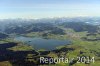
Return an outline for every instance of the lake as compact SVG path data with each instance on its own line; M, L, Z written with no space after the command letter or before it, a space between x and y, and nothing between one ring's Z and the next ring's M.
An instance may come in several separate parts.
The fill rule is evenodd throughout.
M25 43L30 45L33 46L34 49L37 50L42 49L49 50L53 50L57 48L55 47L66 45L71 44L71 41L67 40L63 40L51 39L37 38L36 37L32 38L20 36L16 37L13 39L17 41L25 42Z

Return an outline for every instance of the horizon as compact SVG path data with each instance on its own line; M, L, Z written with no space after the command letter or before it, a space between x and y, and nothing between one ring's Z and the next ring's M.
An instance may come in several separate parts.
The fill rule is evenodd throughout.
M52 18L59 17L57 18L66 17L100 17L100 7L99 9L100 5L100 0L94 0L96 1L90 0L58 0L60 1L56 0L52 0L48 1L44 0L0 0L0 19L7 19L11 18L14 19L18 18L31 19L35 19L48 18Z
M100 18L100 16L68 16L70 17L66 16L68 17L49 17L37 18L24 18L20 17L14 18L0 18L0 20L9 19L52 19L65 18Z

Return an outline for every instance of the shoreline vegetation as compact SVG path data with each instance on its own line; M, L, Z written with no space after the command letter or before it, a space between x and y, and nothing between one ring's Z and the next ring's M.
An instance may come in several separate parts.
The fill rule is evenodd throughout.
M5 32L4 34L0 33L0 66L7 66L5 65L12 66L99 66L100 64L100 29L98 25L93 25L81 22L62 22L58 23L58 22L50 23L44 22L46 23L35 23L31 22L33 23L21 23L23 24L17 23L15 24L11 23L8 25L7 26L8 28L5 27ZM41 37L47 39L52 39L67 40L71 40L72 44L61 46L56 47L56 49L48 51L44 49L41 48L40 50L35 50L34 47L31 46L24 42L15 41L13 38L17 36L22 36L34 38L35 37ZM44 64L46 63L40 63L40 57L51 58L67 57L68 58L75 58L72 62L66 63L56 63L48 64L50 63ZM84 62L86 63L78 63L75 61L79 60L75 57L87 57L91 58L94 57L95 59L94 63L90 62L91 63Z

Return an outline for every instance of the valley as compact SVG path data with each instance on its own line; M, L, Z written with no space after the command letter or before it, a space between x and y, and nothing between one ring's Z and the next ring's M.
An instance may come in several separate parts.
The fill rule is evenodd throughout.
M89 18L81 17L82 18L76 17L78 18L67 18L45 19L41 19L33 20L35 19L24 20L20 19L10 20L12 19L5 20L1 20L2 25L0 27L0 65L4 65L6 66L5 63L9 65L10 66L48 66L99 66L100 64L100 23L98 22L100 19L95 18ZM75 58L72 62L66 63L54 63L50 64L40 63L39 60L40 57L53 58L65 57L70 58ZM94 57L95 58L95 62L93 63L94 62L87 63L87 61L86 61L83 63L77 63L77 57L88 57L90 58ZM95 19L96 19L98 20L96 21Z

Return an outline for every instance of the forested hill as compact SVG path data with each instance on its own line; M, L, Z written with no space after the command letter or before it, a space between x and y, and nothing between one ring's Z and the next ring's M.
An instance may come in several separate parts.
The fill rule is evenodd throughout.
M88 18L55 18L49 19L50 18L46 19L27 19L29 20L23 19L12 19L0 20L0 31L3 32L7 33L8 34L15 33L19 34L23 34L33 32L47 32L55 34L64 34L64 30L61 28L70 28L77 32L88 31L90 33L94 33L99 31L100 29L99 27L100 25L99 19L93 18L95 19L90 18L92 19Z
M0 39L4 39L8 37L8 35L1 33L0 34Z

